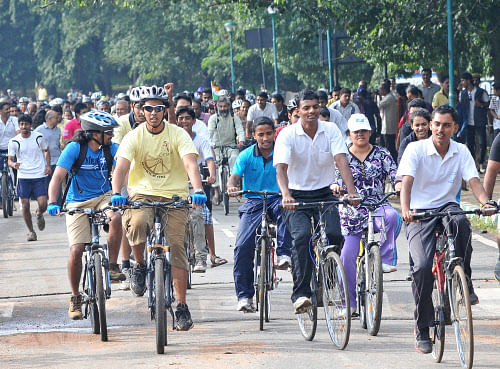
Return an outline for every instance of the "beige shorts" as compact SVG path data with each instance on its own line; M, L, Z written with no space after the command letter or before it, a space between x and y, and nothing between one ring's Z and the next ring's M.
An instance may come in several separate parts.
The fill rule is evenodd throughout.
M85 243L86 244L91 242L91 232L90 223L86 214L80 213L76 213L72 215L66 214L66 221L67 233L70 247L75 244ZM68 204L67 209L75 208L86 208L101 209L107 206L110 200L111 192L110 192L83 202L76 202Z
M188 209L169 209L167 213L163 215L162 221L165 226L167 242L170 247L170 261L172 265L183 269L188 270L188 263L185 244L185 230L189 214ZM124 211L122 218L122 225L130 245L135 246L146 242L148 232L154 227L153 208L142 208L140 209L131 209ZM158 196L136 194L130 197L130 201L170 201L170 199Z

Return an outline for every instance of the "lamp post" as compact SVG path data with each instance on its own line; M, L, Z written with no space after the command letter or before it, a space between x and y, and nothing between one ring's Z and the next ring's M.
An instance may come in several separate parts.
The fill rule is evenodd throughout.
M447 21L448 43L448 50L449 72L449 106L455 107L455 97L454 76L454 69L453 46L453 39L452 16L452 0L447 0Z
M274 66L275 88L275 92L277 93L279 92L278 87L278 78L277 57L276 37L275 22L275 17L277 12L278 14L278 11L277 7L273 4L274 5L270 5L267 9L268 13L271 15L272 23L272 32L273 46L274 62Z
M231 21L224 24L224 26L226 30L229 34L230 45L230 49L231 69L231 88L233 94L235 91L235 82L234 65L233 50L232 37L232 33L235 31L236 27L236 23L235 23Z

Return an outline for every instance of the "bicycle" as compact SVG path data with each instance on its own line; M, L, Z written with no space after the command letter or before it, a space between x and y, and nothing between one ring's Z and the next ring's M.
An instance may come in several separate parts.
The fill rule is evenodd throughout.
M481 209L466 210L454 210L438 212L434 211L428 211L412 214L413 219L443 218L441 222L435 227L436 246L434 254L434 262L432 270L434 281L432 296L435 314L434 326L430 326L430 335L433 346L432 355L436 363L441 362L444 350L445 338L445 327L450 319L454 330L460 363L463 368L472 368L473 364L474 348L473 325L469 291L462 258L455 255L455 241L453 235L451 216L458 215L474 214L479 215L483 213Z
M14 185L12 172L8 165L8 157L7 153L3 154L2 152L1 157L2 155L3 167L1 176L2 200L2 206L3 214L4 218L8 218L9 216L13 216L15 195L15 189Z
M82 280L82 287L85 307L84 314L85 320L90 314L93 334L101 334L101 341L108 341L106 312L105 301L111 297L111 283L109 271L109 263L108 248L106 244L99 244L99 226L106 227L111 219L106 216L105 212L109 210L117 211L120 209L107 206L103 209L81 208L62 209L60 213L67 213L70 215L77 213L84 213L88 218L91 226L92 242L85 245L84 260L85 258L84 277Z
M347 280L344 269L339 256L341 249L341 245L330 245L327 236L324 215L331 207L341 204L348 205L349 201L361 199L351 199L343 198L339 200L334 200L310 202L296 202L289 205L305 208L316 208L320 215L316 226L314 216L311 220L312 234L310 241L310 250L314 250L314 257L312 256L314 267L311 278L312 307L302 314L297 314L297 318L302 335L307 340L312 341L315 335L317 326L317 307L323 307L327 326L330 337L336 348L342 350L347 346L350 334L351 322L350 300Z
M173 289L173 281L170 260L170 247L166 242L166 238L162 221L163 215L168 216L168 209L188 208L188 204L187 200L180 200L178 196L173 196L172 200L164 202L131 201L122 209L138 209L142 207L152 207L154 215L154 226L147 238L145 250L146 254L147 270L148 307L150 310L151 320L155 320L156 334L156 350L158 354L164 354L164 348L167 344L167 310L172 318L172 325L175 330L175 317L172 305L175 300Z
M375 218L380 218L381 222L381 240L386 238L384 215L375 213L378 208L385 203L389 197L399 192L388 192L378 203L364 202L360 203L368 208L368 226L363 232L360 243L360 252L357 260L356 279L356 290L358 311L362 328L367 329L369 334L373 336L377 335L380 327L382 311L383 293L383 274L380 250L380 240L375 240L375 233L374 224Z
M195 264L195 251L194 242L193 229L191 221L191 216L188 217L188 222L186 226L186 230L185 243L186 251L188 262L188 272L187 285L187 289L192 289L192 274L194 270Z
M228 150L237 149L237 146L231 145L222 145L218 146L214 146L214 149L220 149L221 156L220 160L215 161L219 167L218 175L219 175L220 192L222 197L224 210L225 215L228 215L229 211L229 197L226 191L227 191L226 185L230 175L229 158L227 154Z
M278 285L278 280L276 276L275 261L275 245L274 240L276 237L276 230L271 224L267 211L267 198L270 196L281 196L281 192L259 191L244 190L231 193L235 195L252 194L263 195L263 208L261 218L261 227L256 230L254 262L254 281L257 311L259 311L260 329L262 331L264 326L264 322L269 322L271 309L271 291Z

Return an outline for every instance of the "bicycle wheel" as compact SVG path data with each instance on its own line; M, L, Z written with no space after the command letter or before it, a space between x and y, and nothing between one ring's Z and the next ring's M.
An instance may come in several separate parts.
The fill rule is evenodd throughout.
M266 246L266 242L264 238L262 238L259 243L260 243L260 262L258 278L259 307L260 329L263 330L266 312L268 292L267 289L267 263Z
M453 270L451 280L450 300L452 317L452 323L456 337L457 349L459 356L460 362L463 368L472 368L474 351L473 330L472 314L471 309L469 291L465 274L462 266L456 265Z
M226 185L228 178L227 166L224 166L220 169L222 170L221 175L221 189L223 200L224 214L228 216L229 210L229 197L226 191L227 190Z
M14 186L12 182L12 179L9 175L8 180L8 197L7 208L8 214L9 216L13 216L14 205L15 193Z
M96 299L99 316L99 323L100 327L101 341L107 341L108 339L107 331L106 312L105 306L106 300L104 287L103 270L101 258L101 254L96 252L93 256L95 272Z
M367 329L365 301L366 288L365 287L366 283L365 272L365 257L364 255L359 258L359 261L357 267L356 279L357 305L359 314L360 324L363 329Z
M311 288L312 294L311 298L313 306L305 312L301 314L297 314L297 318L299 326L301 333L306 340L312 341L315 335L317 326L317 301L316 297L317 285L317 281L315 273L313 269L311 280Z
M93 334L100 334L100 329L99 312L98 307L95 296L95 290L92 297L94 298L89 298L88 302L89 314L91 320L92 330ZM89 289L91 285L95 287L95 273L87 271L87 267L85 267L88 284L88 288L85 287L85 283L83 289L87 296L91 297L92 294ZM90 283L89 279L92 279L92 283Z
M187 289L191 289L192 287L192 275L195 263L194 247L193 243L191 229L190 231L191 225L189 224L187 225L186 238L186 250L188 261L188 268L187 285Z
M6 174L2 174L1 182L2 190L2 204L3 214L4 218L8 218L9 214L8 213L8 177Z
M270 322L271 304L271 292L274 288L274 276L273 263L271 259L272 257L271 249L268 248L266 253L267 263L266 276L267 274L266 293L265 316L265 322Z
M332 341L338 349L343 350L348 344L350 334L351 316L350 303L347 280L344 269L339 256L336 252L330 251L325 258L323 264L320 264L320 271L323 276L323 304L325 312L325 317L328 330Z
M163 354L166 340L166 319L165 296L164 262L163 258L156 258L154 262L155 271L154 278L154 290L155 312L156 334L156 349L158 354Z
M437 276L438 275L434 274L435 279L433 285L432 299L434 307L435 316L434 321L434 326L430 326L430 337L433 344L432 353L431 353L433 358L436 363L440 363L444 352L445 334L445 322L444 307L445 305L444 294L439 291Z
M377 335L380 327L381 319L383 295L383 280L380 251L379 246L374 245L369 251L365 253L365 260L368 264L368 274L364 277L366 277L365 311L366 315L366 321L368 333L373 336Z

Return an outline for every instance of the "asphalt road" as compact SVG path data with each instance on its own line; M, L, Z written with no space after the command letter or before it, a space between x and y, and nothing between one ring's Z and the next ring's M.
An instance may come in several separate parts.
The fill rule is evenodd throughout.
M407 243L403 235L398 238L399 271L384 276L384 292L383 319L378 337L371 337L361 328L358 320L353 321L349 344L344 352L335 350L329 338L321 309L316 338L311 342L305 341L300 334L290 301L291 277L287 271L277 272L282 280L273 296L272 319L263 332L259 331L257 314L244 314L236 311L236 300L232 275L232 256L238 222L236 214L238 203L233 200L230 215L224 217L221 206L214 209L217 254L228 259L230 263L193 276L193 289L188 292L188 303L196 326L189 332L169 331L165 355L156 355L154 324L150 321L146 297L136 298L128 291L119 290L119 284L113 284L112 298L106 303L110 342L102 343L99 336L91 334L89 321L72 321L67 316L69 293L66 265L68 251L63 218L47 217L47 230L38 233L38 242L25 242L26 230L20 213L16 212L13 218L0 218L0 360L2 368L116 368L136 367L153 368L159 367L186 368L333 368L457 368L459 363L451 328L448 329L444 358L442 364L434 364L431 356L417 353L414 348L413 327L413 301L410 284L405 279L408 269ZM472 262L474 284L481 303L474 307L475 368L500 368L500 286L492 278L492 271L497 258L496 244L492 236L475 233L473 239L474 250Z

